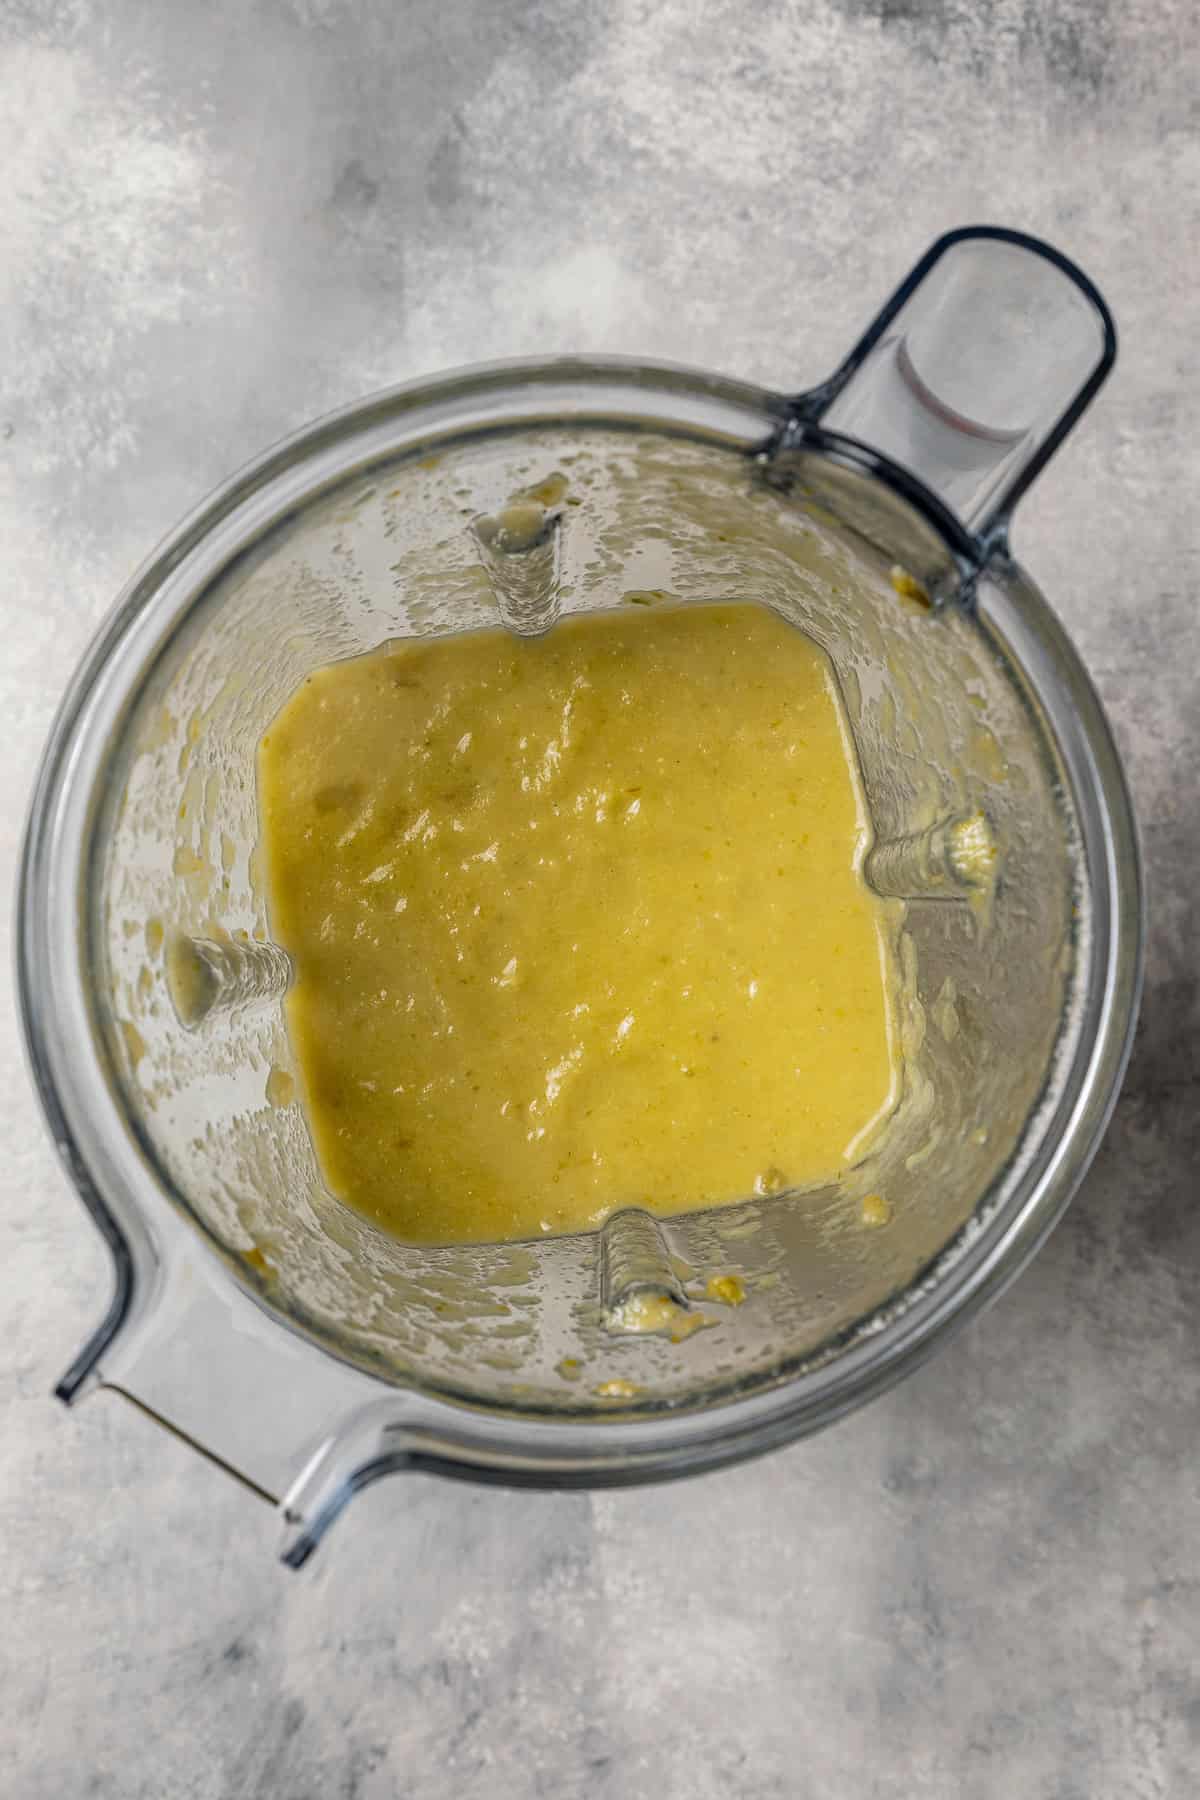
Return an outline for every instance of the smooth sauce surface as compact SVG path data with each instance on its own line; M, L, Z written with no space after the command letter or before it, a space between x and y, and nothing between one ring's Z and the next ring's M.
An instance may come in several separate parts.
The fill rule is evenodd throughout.
M261 743L258 770L273 933L297 964L287 1015L317 1154L331 1191L405 1239L436 1242L515 1238L590 1228L624 1204L666 1213L837 1179L854 1138L889 1105L893 1086L888 973L878 904L859 877L860 803L829 666L821 651L769 610L747 602L570 617L534 641L497 630L403 643L319 670L290 699Z

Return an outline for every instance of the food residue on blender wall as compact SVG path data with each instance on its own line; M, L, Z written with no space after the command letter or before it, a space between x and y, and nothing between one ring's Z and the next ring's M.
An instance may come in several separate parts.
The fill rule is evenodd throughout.
M866 1195L862 1201L860 1211L862 1221L867 1227L878 1228L888 1224L892 1216L892 1209L890 1204L882 1194L875 1192Z
M262 740L257 770L273 934L295 964L287 1015L300 1092L330 1191L404 1239L433 1243L512 1239L591 1229L624 1205L667 1214L836 1182L846 1174L849 1146L893 1104L893 982L881 906L861 876L865 816L836 686L825 654L777 614L751 602L633 607L567 618L533 639L494 629L395 643L317 671L291 697Z
M597 1398L614 1400L635 1398L641 1391L637 1385L625 1378L612 1378L596 1385L592 1390Z
M692 1309L668 1292L640 1288L628 1296L609 1315L605 1321L608 1331L633 1335L662 1335L676 1343L683 1342L697 1331L712 1327L717 1321L705 1313Z

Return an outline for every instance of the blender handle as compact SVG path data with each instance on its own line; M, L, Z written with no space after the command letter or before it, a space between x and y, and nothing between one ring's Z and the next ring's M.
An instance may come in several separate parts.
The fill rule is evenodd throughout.
M1060 251L1034 237L1007 228L982 226L957 229L938 239L912 269L831 378L788 403L791 442L846 436L916 481L965 529L969 557L981 567L995 551L1005 549L1012 510L1083 413L1114 366L1117 344L1115 325L1105 301L1091 280Z

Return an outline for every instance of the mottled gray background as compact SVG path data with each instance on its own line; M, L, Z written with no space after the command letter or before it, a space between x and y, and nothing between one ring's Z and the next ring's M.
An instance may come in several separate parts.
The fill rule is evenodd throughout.
M1060 608L1109 704L1136 789L1153 891L1148 992L1135 1062L1106 1145L1064 1226L1004 1302L901 1390L822 1438L733 1473L630 1495L521 1497L408 1478L368 1493L303 1578L277 1568L272 1514L112 1397L63 1413L48 1390L103 1305L110 1278L98 1243L48 1151L23 1074L8 988L0 998L0 1793L15 1800L176 1800L655 1796L923 1800L1147 1800L1195 1793L1200 1762L1200 1196L1197 771L1200 766L1199 24L1192 0L677 0L502 5L499 0L66 0L0 4L0 609L0 856L10 866L37 752L68 670L134 562L212 484L280 433L371 386L483 357L566 348L650 353L798 386L823 373L898 275L940 229L981 218L1030 227L1072 251L1105 289L1124 333L1118 376L1021 515L1017 546Z

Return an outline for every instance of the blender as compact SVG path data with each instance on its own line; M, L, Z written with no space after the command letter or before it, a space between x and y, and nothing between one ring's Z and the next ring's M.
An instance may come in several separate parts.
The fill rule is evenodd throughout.
M527 1485L617 1484L682 1475L754 1454L818 1428L887 1387L1012 1280L1060 1215L1098 1145L1128 1055L1140 984L1143 904L1136 836L1122 770L1095 692L1053 612L1008 548L1013 509L1110 372L1116 337L1104 299L1065 256L1020 232L976 226L934 243L829 380L799 397L692 370L620 360L563 359L479 368L387 391L326 418L264 455L188 517L132 580L71 681L33 793L19 892L18 983L31 1066L58 1151L113 1256L112 1304L57 1390L67 1402L101 1386L122 1393L282 1509L285 1560L299 1565L357 1489L404 1468ZM848 723L869 818L863 877L887 903L897 951L900 1093L887 1127L861 1143L844 1182L658 1219L640 1207L615 1212L597 1231L534 1241L429 1247L398 1242L328 1193L314 1157L283 1017L292 964L271 940L253 772L257 741L287 698L314 668L396 639L496 625L535 634L566 614L611 607L630 591L770 605L828 654ZM645 1296L705 1329L647 1330Z

